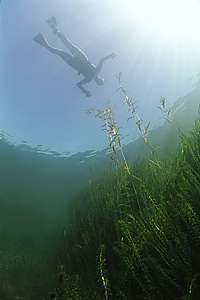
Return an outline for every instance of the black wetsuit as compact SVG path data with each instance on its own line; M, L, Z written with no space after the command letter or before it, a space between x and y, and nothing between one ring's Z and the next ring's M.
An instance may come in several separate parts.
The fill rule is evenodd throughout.
M41 33L34 37L34 41L35 41L50 51L50 52L55 54L59 56L69 65L78 72L79 75L83 75L84 79L77 83L77 85L86 95L87 96L91 96L90 92L86 90L83 86L83 85L88 83L94 79L97 83L97 84L102 85L103 83L103 79L99 78L98 75L100 72L105 61L110 58L113 58L114 54L109 55L105 57L100 60L97 66L93 64L91 64L87 56L80 48L75 45L59 31L56 29L54 29L54 32L58 37L70 51L72 53L71 54L64 51L63 50L52 47L43 36Z
M84 59L82 55L79 56L78 54L76 55L74 55L69 58L68 55L63 57L64 61L74 69L80 74L84 76L84 77L92 80L94 77L96 73L96 67L95 65L90 63L88 59L85 58Z

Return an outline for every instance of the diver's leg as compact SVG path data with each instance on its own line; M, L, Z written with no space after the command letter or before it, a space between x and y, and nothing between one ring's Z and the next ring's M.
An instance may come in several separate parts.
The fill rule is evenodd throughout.
M56 19L55 17L51 17L51 18L47 20L47 22L51 28L53 32L62 42L70 51L74 56L78 55L81 58L85 60L88 60L88 58L86 54L76 45L71 42L64 34L57 29L57 24Z
M38 35L33 38L33 40L52 53L57 55L64 59L65 61L66 59L66 61L72 57L71 55L62 50L52 47L47 41L41 33L38 34Z
M70 51L73 55L81 55L86 59L88 59L85 53L76 45L71 42L64 34L59 31L57 32L56 33L56 34L58 37L63 43Z

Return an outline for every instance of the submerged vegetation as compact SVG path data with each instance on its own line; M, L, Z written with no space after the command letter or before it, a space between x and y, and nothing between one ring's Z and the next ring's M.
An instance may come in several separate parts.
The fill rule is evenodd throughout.
M62 249L62 256L61 260L62 272L58 272L58 284L51 299L141 299L155 300L168 299L199 299L200 295L200 162L200 115L190 135L180 135L181 142L175 157L163 160L156 158L154 153L150 153L143 162L133 167L129 166L127 173L122 164L116 172L116 168L99 183L93 184L87 192L71 204L68 214ZM166 105L162 104L163 111ZM167 110L167 119L169 114Z
M67 300L91 299L107 300L111 299L186 300L200 299L200 207L199 203L200 189L200 114L193 129L189 134L194 119L200 93L200 89L196 89L177 103L179 109L175 116L173 109L169 109L165 99L161 98L159 109L165 122L163 126L150 131L150 124L143 121L137 111L135 99L129 97L119 78L119 90L123 104L128 108L130 121L133 121L140 135L138 140L126 146L122 144L123 138L120 127L117 123L111 107L107 107L103 110L92 110L101 121L108 138L108 151L111 155L112 162L104 150L93 156L93 152L78 153L66 159L43 154L10 145L4 140L0 141L1 180L0 184L1 196L0 206L1 216L1 224L0 229L2 240L0 251L1 260L0 271L1 282L0 287L0 298L6 300L18 299ZM180 123L185 126L179 129Z

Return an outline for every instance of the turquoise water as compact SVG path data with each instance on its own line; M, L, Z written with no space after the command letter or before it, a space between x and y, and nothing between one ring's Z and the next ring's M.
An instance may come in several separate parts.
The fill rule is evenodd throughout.
M88 152L78 153L67 158L60 157L34 150L30 147L10 144L3 134L0 143L0 163L1 167L0 178L0 204L1 224L0 228L1 242L0 252L1 256L1 278L0 291L1 299L12 299L17 295L25 297L21 299L35 299L47 294L52 284L55 284L55 273L62 257L64 232L66 221L66 214L67 204L81 194L93 182L102 176L110 164L110 159L105 151L97 152ZM191 129L193 122L196 117L200 93L198 89L182 99L182 105L176 114L176 120L181 125L187 114L187 124L185 121L183 128L185 132ZM152 131L152 140L161 147L160 154L167 155L175 151L178 139L166 123L158 130ZM142 140L138 140L133 144L129 144L125 149L126 154L130 161L136 161L142 158L144 146Z
M88 114L88 110L103 111L107 106L112 107L116 121L119 126L127 162L136 164L142 160L148 152L136 126L128 120L130 116L127 107L122 103L120 93L118 93L119 83L116 75L122 72L122 79L128 95L135 97L137 101L137 112L146 125L150 122L150 139L158 148L159 155L163 158L171 156L176 152L179 140L175 127L180 128L184 133L189 133L197 116L200 96L200 91L197 74L200 68L198 38L182 45L178 40L169 41L169 36L162 39L148 30L141 27L131 19L115 8L116 4L112 1L62 1L53 2L36 0L6 1L1 0L0 5L0 91L0 214L0 299L6 300L17 299L26 300L47 299L52 287L56 287L58 269L63 263L65 231L70 205L101 178L105 179L112 167L112 163L108 151L107 135L102 127L102 120L92 114ZM33 37L41 31L55 47L62 47L60 42L51 31L46 21L52 15L56 16L60 29L85 51L93 64L97 64L101 58L113 52L118 56L107 64L101 73L106 83L101 87L91 83L88 87L93 97L87 98L75 85L81 78L60 60L32 41ZM172 109L173 126L164 121L158 108L161 96L165 96L168 104Z

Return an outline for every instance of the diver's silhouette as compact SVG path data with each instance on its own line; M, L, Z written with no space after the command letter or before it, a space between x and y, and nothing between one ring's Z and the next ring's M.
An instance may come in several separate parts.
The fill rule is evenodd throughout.
M52 17L46 21L52 29L54 33L63 43L69 50L72 53L70 54L60 49L55 48L51 46L41 33L40 33L33 38L33 40L50 51L50 52L59 56L69 65L76 70L77 70L79 75L83 75L84 79L77 83L77 86L84 92L87 97L90 97L91 95L90 91L86 90L83 86L93 80L100 86L104 84L104 80L99 75L106 60L115 58L116 55L113 53L101 59L97 65L91 64L87 56L80 48L75 45L62 33L57 29L57 23L55 17Z

